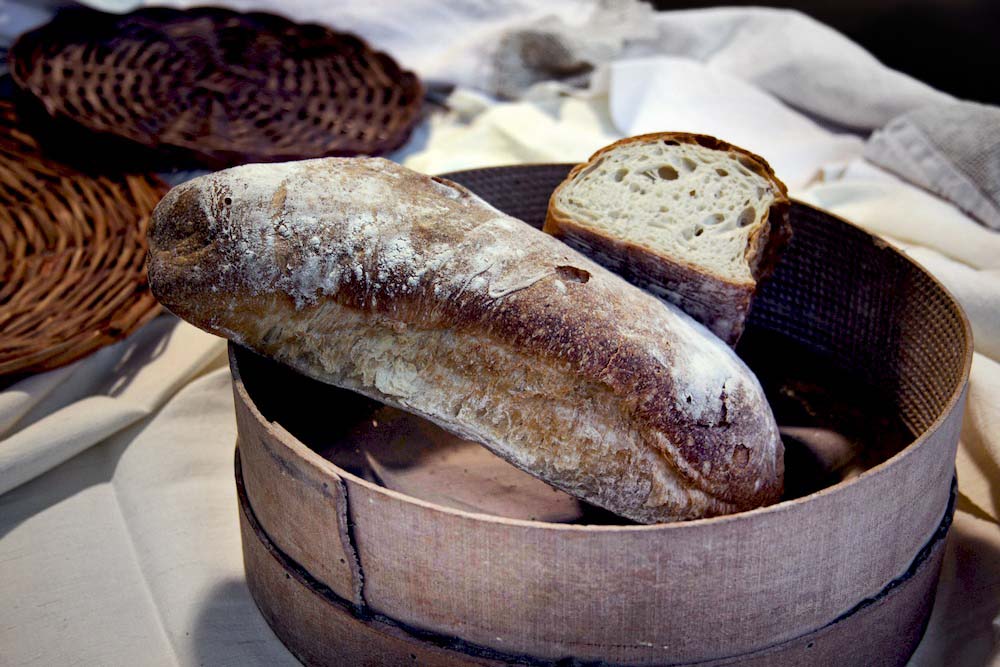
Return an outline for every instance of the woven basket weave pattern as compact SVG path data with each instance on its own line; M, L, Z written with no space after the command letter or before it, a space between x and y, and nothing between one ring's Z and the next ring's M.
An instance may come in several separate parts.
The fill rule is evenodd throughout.
M93 132L110 134L216 168L247 162L268 162L336 155L380 154L402 145L419 116L423 88L415 75L402 69L386 54L374 51L356 37L314 25L299 25L270 14L241 14L222 9L206 8L184 11L161 9L142 10L120 17L87 10L66 11L49 24L20 38L11 51L11 70L17 84L39 100L53 117L68 119Z
M85 355L130 333L158 313L158 306L146 286L144 265L146 253L145 232L149 214L167 187L155 177L138 175L114 177L84 175L41 156L33 139L20 129L12 106L0 102L0 375L51 369Z

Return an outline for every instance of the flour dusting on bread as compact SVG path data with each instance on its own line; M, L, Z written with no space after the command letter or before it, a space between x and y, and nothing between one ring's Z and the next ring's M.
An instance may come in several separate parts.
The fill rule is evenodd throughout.
M149 277L155 294L173 311L204 329L222 334L319 380L345 387L425 417L464 438L476 440L519 467L575 495L640 522L665 521L720 514L777 501L781 491L783 457L776 426L756 378L725 345L684 314L645 293L551 237L497 211L461 187L415 173L381 159L330 159L238 168L212 174L173 189L156 209L150 235Z

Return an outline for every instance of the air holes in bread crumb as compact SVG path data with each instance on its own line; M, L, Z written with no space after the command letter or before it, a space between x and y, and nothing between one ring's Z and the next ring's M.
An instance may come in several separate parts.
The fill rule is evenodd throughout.
M615 182L621 182L625 177L629 173L627 169L621 168L615 172L614 177Z
M586 168L579 174L578 178L582 178L590 174L600 167L604 163L603 159L598 161ZM603 170L601 173L605 173Z
M563 280L568 282L587 283L590 277L590 273L583 269L568 265L562 265L555 268L556 274Z
M720 223L724 220L724 216L720 213L715 213L708 216L702 221L702 225L708 226Z
M690 172L694 171L697 167L697 163L689 157L682 157L681 162L683 166L686 170Z
M679 175L676 169L669 165L665 165L660 167L657 171L659 177L664 180L673 180L677 179Z
M668 146L679 146L678 142L674 140L664 140L663 143Z
M741 228L747 226L753 223L756 217L756 211L754 207L748 205L739 215L738 220L738 224Z
M716 168L716 172L720 177L724 177L728 176L728 172L724 169L720 168Z
M742 155L737 158L738 163L749 171L765 179L769 179L766 169L759 163L755 160Z

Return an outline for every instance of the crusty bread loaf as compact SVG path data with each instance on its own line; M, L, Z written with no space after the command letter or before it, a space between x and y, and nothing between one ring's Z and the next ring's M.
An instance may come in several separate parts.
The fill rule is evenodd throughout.
M172 189L155 210L150 233L149 279L154 293L172 311L202 328L227 337L316 379L348 388L429 419L460 436L480 442L511 463L568 492L637 521L658 522L727 513L777 501L782 489L783 451L774 419L756 378L724 344L684 314L636 288L547 235L496 210L458 185L417 174L382 159L327 159L284 164L243 166L205 176Z
M639 286L677 305L733 346L741 336L757 282L771 271L779 251L790 236L787 190L762 158L709 136L681 133L656 133L624 139L596 152L586 163L577 166L552 194L544 229Z

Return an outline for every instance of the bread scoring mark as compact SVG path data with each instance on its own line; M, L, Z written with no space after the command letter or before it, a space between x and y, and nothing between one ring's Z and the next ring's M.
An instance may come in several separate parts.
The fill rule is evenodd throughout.
M580 283L584 284L588 282L590 278L590 273L583 269L568 265L555 266L555 272L563 280L570 282Z
M430 179L438 191L445 196L453 199L457 199L468 196L470 193L456 184L436 176L431 176Z
M272 219L280 219L285 212L285 204L287 197L287 186L288 182L287 179L280 183L273 196L271 201Z
M552 270L547 268L543 268L534 272L526 273L519 275L512 275L508 280L501 276L495 276L488 282L487 295L492 299L499 299L528 288L553 274Z

